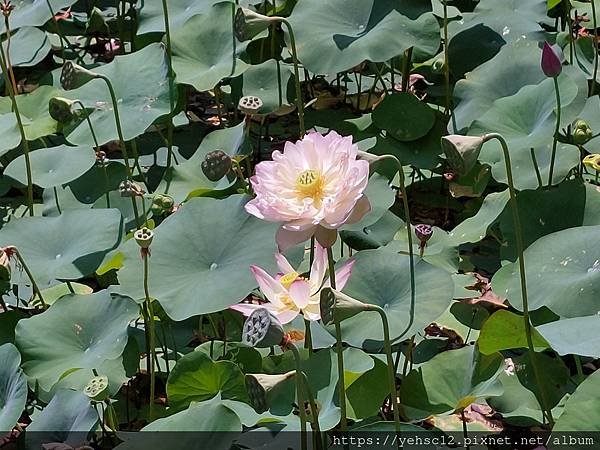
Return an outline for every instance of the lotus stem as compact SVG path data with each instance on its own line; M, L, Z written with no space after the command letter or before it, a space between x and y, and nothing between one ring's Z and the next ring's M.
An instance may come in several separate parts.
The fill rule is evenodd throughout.
M306 375L303 371L299 371L306 389L306 392L311 411L312 419L311 424L315 433L316 439L316 446L317 450L321 450L323 447L322 438L319 421L319 413L315 399L309 384L308 379Z
M541 176L541 175L537 161L537 160L533 146L530 150L533 165L538 183L538 188L540 188L543 186L543 182Z
M168 9L167 0L162 0L162 5L165 29L165 35L167 56L169 87L169 91L170 113L168 118L167 131L167 151L168 149L166 167L167 171L171 167L173 154L173 128L172 115L175 109L174 88L175 87L174 80L174 73L172 65L172 50L170 28Z
M445 87L445 115L450 116L451 106L450 81L449 55L448 52L449 43L448 24L448 19L447 0L442 0L443 8L443 22L444 44L444 65Z
M285 25L289 33L290 39L291 51L294 69L296 97L296 101L298 112L300 136L302 138L306 132L304 118L304 107L300 83L299 72L299 63L297 55L295 36L291 24L284 18L278 19Z
M384 343L384 349L386 354L387 362L388 379L390 391L390 404L393 410L394 424L396 433L400 434L400 424L399 409L396 386L395 365L392 355L389 328L389 322L385 311L380 307L376 305L368 305L365 310L368 311L376 311L380 316L382 322Z
M598 31L596 13L596 7L594 1L591 1L591 5L592 15L593 16L592 20L594 31L594 39L593 43L594 53L594 57L593 76L590 95L591 96L595 95L596 79L598 71Z
M492 133L484 136L484 142L494 139L498 140L502 148L504 156L509 189L513 221L513 225L515 229L516 241L519 265L521 291L523 307L523 317L528 349L535 379L540 391L541 401L541 407L551 426L554 427L554 421L543 384L543 379L538 365L532 337L532 326L530 321L526 280L523 237L514 184L509 151L508 146L504 138L499 133Z
M558 77L553 77L554 84L556 97L557 111L557 116L554 134L553 139L551 158L548 181L548 187L552 187L552 181L553 177L557 146L560 127L561 113L561 103L559 89L558 81Z
M46 3L50 12L54 24L56 28L60 43L61 49L61 56L64 62L65 60L66 62L64 41L66 41L60 29L58 21L55 15L51 5L50 0L46 0Z
M152 301L149 292L148 279L149 281L149 253L147 249L142 249L142 255L144 271L143 278L145 298L145 302L147 318L148 334L148 344L149 348L146 357L150 359L150 384L149 407L149 422L153 420L154 401L155 397L155 360L156 356L155 345L155 332L154 315Z
M298 405L301 429L301 446L302 450L307 450L307 439L306 420L307 422L306 414L304 396L304 381L302 377L296 377L296 385ZM294 344L290 343L285 346L291 351L294 357L296 368L296 373L302 373L301 361L298 349Z
M2 71L4 75L6 85L11 99L13 110L15 114L22 141L26 168L27 182L27 203L30 217L34 215L33 200L33 186L29 144L25 132L16 97L16 89L11 81L7 65L7 53L5 53L3 45L0 42L0 63ZM5 19L8 25L8 18Z
M10 246L4 249L6 252L7 248L9 252L15 254L19 262L23 268L31 282L34 294L38 296L42 305L44 309L47 309L48 307L47 303L45 302L40 289L35 280L29 268L24 259L20 253L17 247L13 246Z
M342 433L347 431L347 416L344 369L342 337L340 321L334 313L333 317L334 319L336 339L336 348L338 367L338 391L341 414L341 421L340 425ZM336 289L335 270L334 266L335 262L333 256L333 251L331 247L327 247L327 252L329 271L330 285L332 289Z

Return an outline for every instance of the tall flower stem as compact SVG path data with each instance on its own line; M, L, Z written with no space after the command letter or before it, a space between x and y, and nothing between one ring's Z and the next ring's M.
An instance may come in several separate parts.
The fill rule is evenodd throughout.
M142 255L144 271L143 279L145 298L145 302L147 321L148 344L149 348L146 357L150 359L150 384L149 407L149 421L153 420L153 415L155 392L155 360L156 356L155 345L155 328L153 307L151 298L149 292L148 282L149 278L149 253L147 249L142 249Z
M95 131L91 122L89 114L86 108L83 103L79 99L74 102L80 106L87 123L94 142L95 148L98 149L100 148ZM107 208L110 208L109 187L109 181L108 174L105 163L102 163L102 168L104 173L106 193L106 200Z
M175 109L174 86L174 73L172 65L172 50L170 28L167 0L162 0L162 5L165 29L165 35L167 56L169 87L169 91L170 113L168 118L167 131L167 150L168 150L166 167L167 171L171 167L173 151L173 125L172 116Z
M303 137L306 131L305 129L304 114L304 106L300 84L299 71L299 63L297 55L295 36L290 23L285 18L280 18L281 22L285 25L288 31L290 39L291 51L294 70L296 97L296 103L298 111L300 137Z
M523 317L527 343L532 367L536 383L538 385L541 398L541 406L551 426L553 426L554 422L551 411L543 384L543 379L538 365L534 346L532 338L532 328L529 315L529 311L525 269L524 250L524 246L522 234L522 230L514 185L510 156L508 146L504 138L500 134L494 133L484 135L484 142L494 139L498 140L502 148L504 156L510 196L513 224L515 230L520 276L521 291L523 307Z
M65 48L64 41L68 42L64 37L62 33L59 25L58 20L57 20L51 5L50 0L46 0L46 3L50 12L54 24L56 28L60 43L61 49L61 56L64 62L66 60L65 55Z
M307 450L307 437L306 422L307 422L304 397L304 380L302 376L296 378L296 386L299 414L301 425L301 446L302 450ZM295 345L290 343L285 346L292 352L294 357L296 368L298 374L302 373L301 361L299 352Z
M334 313L334 319L336 338L336 348L338 367L338 391L341 414L341 431L344 432L347 430L347 421L345 383L342 337L340 321ZM327 252L329 272L330 284L332 289L336 289L335 268L335 264L332 247L328 247Z
M396 433L400 434L400 426L399 407L397 399L395 368L394 360L393 360L391 348L388 318L384 310L380 307L376 305L368 305L365 310L368 311L375 311L380 315L382 322L383 330L384 348L386 355L387 361L388 379L390 391L390 403L393 410L394 424Z
M592 96L595 94L596 80L598 72L598 65L599 61L598 54L598 31L595 2L591 0L592 20L594 31L594 39L593 43L594 53L594 58L593 75L590 96Z
M129 163L129 159L122 129L121 124L116 95L110 79L106 76L101 74L96 74L96 77L103 80L106 84L113 104L113 109L118 137L119 137L120 145L123 155L128 179L132 182L132 171ZM135 195L131 197L137 227L141 226Z
M447 0L442 0L443 6L443 15L444 13L443 22L444 44L444 65L445 87L445 114L446 116L450 115L451 107L450 82L449 54L448 51L449 44L448 23L448 17Z
M45 310L48 306L46 302L45 302L40 289L35 280L31 272L24 259L17 248L13 246L10 246L4 249L7 253L15 255L20 264L23 268L31 282L34 294L38 296L43 307Z
M312 418L311 422L316 438L316 446L317 450L321 450L323 447L322 438L319 421L319 414L316 402L308 381L306 374L302 371L300 372L306 391L307 397L311 411Z
M552 184L553 177L557 146L560 127L561 115L561 104L559 88L558 81L558 77L553 77L554 84L556 97L557 111L557 115L552 148L550 167L549 171L548 186L549 188Z
M16 92L11 81L7 66L7 57L1 42L0 44L0 63L2 71L4 75L5 81L11 100L14 113L16 117L18 127L20 132L26 168L27 182L27 202L30 216L34 216L33 201L33 192L32 171L31 167L29 143L28 143L18 105L16 98Z

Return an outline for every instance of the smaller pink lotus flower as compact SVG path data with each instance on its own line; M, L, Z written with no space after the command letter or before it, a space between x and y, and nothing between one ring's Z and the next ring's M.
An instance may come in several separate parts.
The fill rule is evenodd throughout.
M290 264L283 254L277 253L275 256L280 273L274 278L261 268L255 265L250 268L256 279L260 288L268 302L261 305L242 303L229 307L240 312L246 316L259 307L266 308L283 324L289 323L301 314L308 320L315 321L320 319L320 299L319 294L322 288L329 286L329 280L324 281L328 260L325 248L317 243L315 247L315 255L308 280L301 276ZM355 261L349 261L335 272L337 289L341 290L346 285L351 273Z
M358 222L370 209L370 203L364 194L369 178L369 165L367 161L357 159L358 147L352 141L352 137L343 137L333 131L324 136L314 131L295 143L286 142L284 152L274 151L272 155L272 161L264 161L257 165L256 173L250 180L256 196L244 206L247 212L261 219L274 222L284 222L276 237L280 251L305 241L314 235L321 245L328 247L332 245L337 235L336 230L344 224Z

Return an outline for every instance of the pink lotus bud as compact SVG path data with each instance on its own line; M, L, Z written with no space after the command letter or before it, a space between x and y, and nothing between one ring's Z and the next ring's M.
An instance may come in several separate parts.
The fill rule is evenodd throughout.
M552 78L557 77L561 73L562 69L562 64L559 55L553 47L546 42L545 42L543 47L542 54L541 67L545 75Z

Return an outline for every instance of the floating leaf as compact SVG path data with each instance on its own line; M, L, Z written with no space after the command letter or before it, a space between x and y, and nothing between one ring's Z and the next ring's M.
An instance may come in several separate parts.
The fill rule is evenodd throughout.
M503 350L527 348L527 340L525 332L525 325L522 317L518 315L505 310L499 310L493 314L484 323L477 342L481 353L485 355L489 355ZM548 346L547 342L543 339L537 331L533 328L532 336L534 347L544 348Z
M600 325L600 315L596 314L591 316L577 317L567 319L563 319L538 326L537 329L542 336L548 341L551 347L561 355L572 354L592 357L595 358L600 358L600 337L597 331Z
M24 409L27 397L27 381L20 367L21 358L19 352L13 344L8 343L0 346L0 432L8 432L12 430L16 424Z
M386 97L377 107L372 113L373 123L378 127L387 131L392 136L401 141L413 141L423 137L431 130L435 123L436 118L434 110L425 103L420 101L413 94L404 92Z
M74 369L97 368L106 361L116 359L120 357L127 343L128 324L139 316L138 306L128 298L119 296L113 297L105 290L95 294L85 295L74 295L61 298L50 309L39 315L19 321L16 330L16 341L23 357L23 368L29 379L37 381L42 389L48 390L63 376Z

